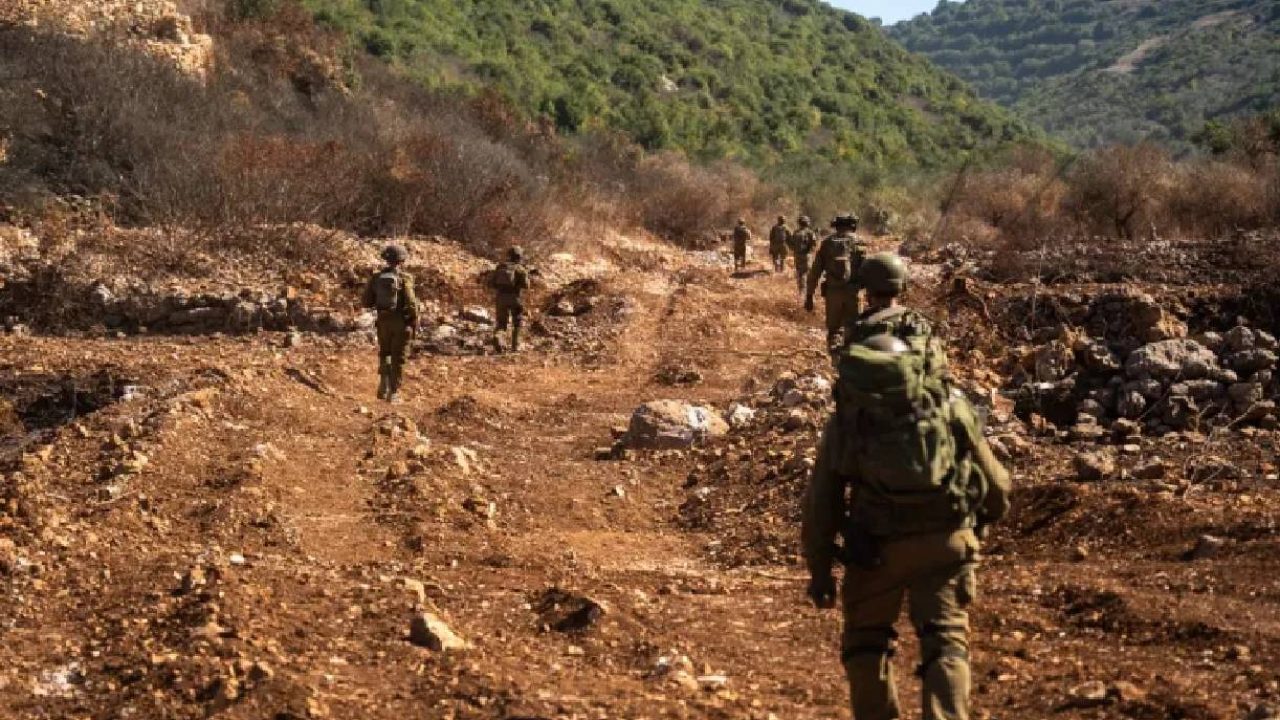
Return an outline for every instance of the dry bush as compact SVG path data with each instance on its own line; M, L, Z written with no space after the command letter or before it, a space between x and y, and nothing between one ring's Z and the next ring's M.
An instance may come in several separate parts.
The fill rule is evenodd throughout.
M1195 233L1203 236L1218 237L1242 227L1248 229L1263 227L1276 220L1273 194L1275 186L1269 186L1260 172L1250 167L1219 161L1204 160L1185 164L1178 168L1176 182L1167 207L1169 221L1183 235Z
M0 29L0 76L11 79L0 107L0 135L9 138L6 164L0 166L0 190L8 204L23 196L81 195L106 199L119 223L188 226L209 238L227 237L229 243L259 225L311 223L368 234L446 234L481 251L545 236L558 226L549 174L532 167L523 150L544 164L552 154L532 151L539 139L492 138L467 106L370 67L372 82L356 91L301 89L291 63L236 65L238 55L224 58L216 74L202 84L162 61L124 49L34 32L25 28Z
M1165 150L1153 144L1145 143L1134 146L1114 146L1098 150L1081 160L1069 177L1067 194L1063 201L1064 209L1093 234L1110 236L1131 240L1155 228L1168 225L1167 204L1174 186L1174 165Z
M637 167L634 178L628 185L628 194L637 215L645 228L671 241L686 244L704 236L707 229L729 223L735 214L740 214L752 208L756 197L758 180L748 170L726 163L711 167L695 166L679 155L665 153L645 158Z

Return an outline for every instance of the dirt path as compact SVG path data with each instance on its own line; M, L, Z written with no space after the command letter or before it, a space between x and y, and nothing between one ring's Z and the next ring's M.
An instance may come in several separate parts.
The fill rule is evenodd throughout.
M633 299L625 327L604 353L532 352L515 357L419 357L411 368L406 403L392 407L372 400L375 381L365 343L315 336L292 348L278 338L7 339L5 369L19 386L44 376L76 379L105 370L142 386L141 394L52 429L47 444L6 468L0 568L9 591L0 598L0 717L281 718L845 718L845 688L837 658L838 614L815 612L802 602L801 568L784 560L730 570L714 553L727 538L681 523L690 472L702 472L703 456L664 452L620 462L595 459L638 402L667 397L721 405L770 385L781 372L822 370L818 322L799 311L787 277L735 279L691 256L655 271L611 278L612 289ZM1046 445L1022 460L1028 484L1013 528L994 541L976 621L975 690L982 717L1236 718L1279 690L1267 670L1280 634L1280 589L1268 578L1268 490L1246 515L1228 515L1214 496L1135 504L1115 489L1074 496L1047 478L1062 454ZM1256 540L1250 551L1219 566L1182 563L1173 555L1210 522ZM460 653L432 653L407 642L410 616L421 606L437 614L473 646ZM728 442L714 451L753 467L775 449ZM1111 698L1088 708L1070 702L1079 685L1102 681ZM581 628L562 620L589 600L604 611ZM898 659L910 699L915 645L908 638ZM673 387L661 379L671 369L696 371L702 382ZM1091 544L1086 559L1068 557L1079 542ZM812 444L810 429L791 440Z

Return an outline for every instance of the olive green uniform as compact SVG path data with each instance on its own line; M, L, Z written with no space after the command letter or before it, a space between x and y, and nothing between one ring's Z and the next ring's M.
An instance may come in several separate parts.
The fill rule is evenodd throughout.
M967 401L957 396L951 399L951 425L956 438L956 467L982 476L988 491L977 508L965 516L921 510L929 505L887 506L870 501L871 494L841 460L852 431L834 416L823 433L817 462L803 500L802 549L812 578L829 578L836 558L836 538L844 534L847 560L855 560L856 537L869 538L878 562L848 562L841 589L844 624L840 652L850 686L851 705L856 720L894 720L901 716L891 660L897 635L894 626L905 598L911 622L921 644L922 720L967 720L971 679L968 658L968 609L977 592L975 571L979 561L978 527L998 520L1007 512L1010 480L983 439L977 415ZM901 338L921 316L906 311L887 322Z
M753 236L749 228L743 225L738 225L733 232L733 245L734 267L735 271L741 270L746 267L747 260L748 248Z
M808 274L811 268L812 255L818 244L817 234L810 227L801 227L791 234L788 240L788 245L792 253L795 267L795 274L798 291L803 294L805 290Z
M828 346L835 346L839 335L846 325L860 314L859 286L856 279L859 266L867 251L865 243L852 232L844 231L825 238L818 249L815 260L807 278L807 297L811 299L820 290L824 299ZM834 271L843 257L848 257L849 266L843 279Z
M859 343L876 335L887 335L903 339L932 334L933 330L932 323L928 318L918 312L903 305L894 304L883 308L869 308L863 312L845 328L845 344Z
M507 261L499 265L492 278L490 283L495 292L495 308L496 324L495 343L499 342L497 334L510 328L510 348L518 352L520 345L520 338L525 310L522 299L523 291L530 287L530 280L528 268L520 262ZM513 282L509 287L498 282L499 274L506 268L510 268L514 276Z
M375 327L379 351L380 396L395 396L403 382L403 369L408 360L412 341L419 319L419 307L413 277L406 272L392 268L387 268L374 275L367 284L362 299L365 307L375 307L374 283L378 275L393 270L400 276L400 292L395 310L378 310Z
M787 255L791 234L785 224L779 223L771 228L769 238L769 250L775 272L779 273L785 271L785 260Z

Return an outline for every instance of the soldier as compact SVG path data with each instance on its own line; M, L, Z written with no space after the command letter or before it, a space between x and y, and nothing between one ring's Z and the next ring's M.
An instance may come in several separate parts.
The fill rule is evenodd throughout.
M799 228L788 238L788 245L793 255L798 292L804 297L806 279L810 269L812 254L818 243L817 235L811 227L811 219L806 216L801 216L798 220Z
M785 262L791 235L784 216L778 216L776 225L771 228L769 236L769 250L775 273L782 273L785 269Z
M523 323L524 309L522 298L522 292L530 287L530 272L523 262L524 254L521 247L513 246L508 251L507 260L498 264L490 278L490 286L495 290L496 323L493 341L495 349L502 352L500 334L510 326L510 348L512 352L518 352L520 348L520 335Z
M807 593L818 608L834 608L837 597L832 565L839 559L846 566L841 590L844 621L841 650L855 720L891 720L901 717L891 660L897 635L894 628L904 597L922 650L918 673L923 683L923 720L967 720L969 716L968 607L976 597L976 572L983 529L1007 513L1010 479L985 442L975 409L947 382L945 352L922 316L891 301L906 286L905 266L890 254L869 257L861 273L878 307L855 329L880 332L845 347L838 356L837 408L823 432L818 458L803 503L802 545L811 578Z
M903 339L919 336L928 336L933 334L932 323L923 314L899 304L898 298L906 291L908 274L906 264L898 254L885 252L871 255L864 260L859 270L858 281L866 296L867 309L845 328L845 344L859 343L875 335L889 335Z
M831 225L836 232L823 240L818 249L816 259L808 274L805 308L808 312L814 312L814 294L820 290L824 298L828 346L834 350L839 346L838 338L845 325L860 313L857 274L867 250L865 243L857 236L858 217L851 213L843 213L836 216Z
M748 248L753 236L751 230L747 227L745 219L739 218L733 232L734 271L738 272L746 268Z
M416 332L419 310L412 276L400 269L407 259L407 251L399 245L389 245L380 255L387 265L369 280L363 293L363 305L377 311L376 332L379 349L379 383L378 398L391 402L398 402L398 393L401 387L404 366L408 359L412 340Z

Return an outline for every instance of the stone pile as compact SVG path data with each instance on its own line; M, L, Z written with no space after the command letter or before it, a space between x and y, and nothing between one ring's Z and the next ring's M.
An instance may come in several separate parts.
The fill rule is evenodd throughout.
M1067 426L1073 439L1096 440L1109 435L1120 437L1252 425L1268 428L1280 427L1276 401L1280 392L1275 373L1280 352L1280 342L1268 332L1242 324L1223 332L1189 333L1186 325L1146 296L1107 295L1094 300L1093 311L1082 328L1061 324L1037 335L1038 345L1021 349L1014 381L1020 388L1019 403L1024 415L1039 414L1060 427Z

